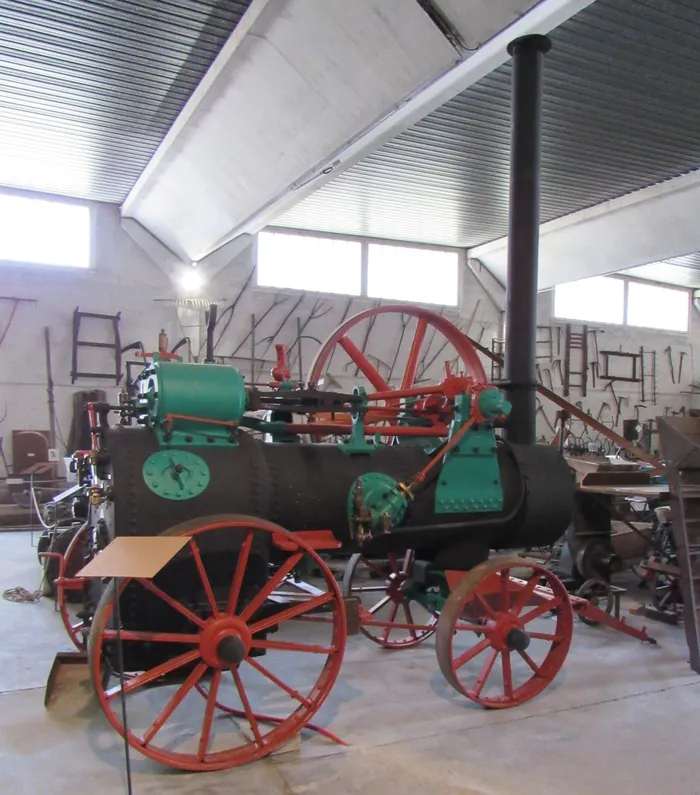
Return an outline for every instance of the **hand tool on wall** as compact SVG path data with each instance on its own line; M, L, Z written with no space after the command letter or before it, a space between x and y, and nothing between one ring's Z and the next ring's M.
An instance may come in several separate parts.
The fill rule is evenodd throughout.
M541 414L544 420L550 431L554 434L556 434L556 427L549 419L542 404L538 398L537 402L536 417Z
M618 405L616 419L616 425L619 424L623 403L626 408L629 406L629 398L622 396L620 396L618 400Z
M682 376L683 364L684 360L688 355L686 351L681 351L679 357L679 362L677 376L677 381L680 385Z
M644 348L640 346L640 378L641 396L642 404L646 400L645 371L645 355Z
M674 371L674 366L671 346L668 346L664 351L667 357L669 366L671 380L674 385L676 382Z
M643 404L635 404L634 408L635 410L635 418L638 423L640 420L640 409L643 408L647 409L647 406Z
M541 372L550 390L553 389L553 385L551 369L547 368L542 368Z
M557 359L552 362L551 369L554 374L555 371L558 375L560 386L563 386L563 375L561 363L561 359Z
M610 380L605 389L610 391L613 399L616 413L614 423L615 428L618 425L620 417L621 411L621 402L622 398L618 398L615 392L614 387L614 379Z
M596 421L599 422L601 421L603 413L607 408L608 411L612 410L610 404L605 401L603 401L600 406L597 414L595 418Z

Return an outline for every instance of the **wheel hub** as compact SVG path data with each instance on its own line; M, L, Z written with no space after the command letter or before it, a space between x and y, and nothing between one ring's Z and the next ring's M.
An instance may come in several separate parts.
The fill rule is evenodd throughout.
M251 634L246 624L239 619L229 616L223 616L218 618L213 618L208 621L202 631L200 639L200 652L203 659L209 666L221 669L227 669L242 662L248 654L251 642Z
M524 651L530 646L531 639L528 633L519 627L514 627L505 635L505 643L508 649L514 651Z
M391 598L393 602L401 604L404 600L404 584L407 578L406 574L400 573L394 573L389 576L389 582L386 593Z

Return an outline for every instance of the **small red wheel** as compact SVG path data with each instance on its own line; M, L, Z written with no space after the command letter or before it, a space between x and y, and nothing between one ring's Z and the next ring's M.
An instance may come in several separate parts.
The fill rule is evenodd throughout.
M301 731L326 700L339 673L346 641L346 619L341 592L329 568L306 541L269 522L246 516L224 515L206 517L171 528L166 534L190 536L187 546L152 580L125 580L120 587L121 630L126 678L124 689L128 711L128 742L141 753L161 763L187 771L223 770L264 757ZM91 677L101 706L111 724L124 737L121 715L121 690L115 673L116 631L114 624L115 584L104 593L93 619L88 646ZM291 575L308 560L321 574L321 582L304 594L291 586ZM303 622L313 614L321 620Z
M78 618L73 614L77 612L78 604L69 605L68 594L72 592L82 592L83 586L77 582L71 582L72 577L84 566L87 546L88 522L78 528L64 552L56 552L50 551L39 554L44 562L45 578L49 569L48 562L52 559L56 561L58 576L54 579L55 600L63 623L67 633L72 642L78 650L84 651L86 646L86 636L90 625L83 619Z
M476 351L463 332L446 318L430 310L410 305L386 305L367 310L353 316L341 324L323 344L312 363L308 378L309 385L313 388L321 382L338 347L342 349L354 370L354 378L362 373L374 391L383 392L391 390L390 381L396 383L400 374L398 389L407 389L413 387L417 381L423 381L428 372L440 372L439 382L444 376L443 362L457 359L457 369L480 382L486 382L484 369ZM397 342L394 356L381 367L372 363L362 350L373 330L377 317L384 315L399 315L402 325L394 330ZM357 337L359 345L349 337L352 330L361 332ZM391 335L384 331L381 336L384 343L391 340ZM411 337L409 327L411 318L417 319ZM411 344L404 346L403 341L409 339Z
M353 555L348 562L343 577L343 592L346 597L358 597L370 617L361 621L360 631L372 641L386 648L397 649L417 646L432 635L435 631L438 619L438 613L430 611L412 599L406 592L405 587L409 578L414 557L414 550L410 550L399 560L391 553L386 561L373 560L358 554Z
M574 623L572 606L566 588L553 573L544 567L521 558L504 558L487 561L477 566L460 580L445 603L438 625L436 640L437 657L443 675L455 689L485 707L506 708L522 704L539 694L552 682L564 663L571 643Z

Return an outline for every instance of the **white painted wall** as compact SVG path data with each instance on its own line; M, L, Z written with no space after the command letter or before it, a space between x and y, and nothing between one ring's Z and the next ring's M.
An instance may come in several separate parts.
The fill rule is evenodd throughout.
M696 369L700 363L693 360L694 344L700 344L700 316L696 310L691 309L689 334L685 334L605 324L588 324L589 329L598 329L598 346L600 350L619 350L638 353L641 346L647 351L657 351L657 399L655 405L648 394L639 414L641 420L652 419L669 411L687 410L700 406L691 400L690 384L696 381ZM603 411L601 421L622 435L622 420L635 418L635 404L642 404L640 385L616 381L614 387L616 395L628 398L629 405L623 407L619 425L614 425L616 411L610 391L605 389L607 382L596 378L596 388L592 389L592 380L589 372L587 396L583 397L578 388L573 388L568 399L573 403L581 402L583 409L597 416L602 404L606 402L613 408ZM539 293L538 323L543 326L561 327L561 352L557 355L555 343L555 357L564 361L564 328L567 321L553 317L553 291L549 290ZM553 437L541 413L538 417L538 435L548 441ZM551 423L555 421L557 408L543 399L542 404ZM673 357L675 384L671 381L671 374L665 349L670 346ZM679 358L682 351L688 354L684 361L680 383L678 377ZM562 384L557 375L553 374L554 391L562 395ZM589 336L589 362L595 359L594 340ZM572 428L576 436L584 433L582 423L576 423ZM583 323L571 320L572 330L580 331ZM538 360L542 368L551 367L551 361ZM539 346L538 353L545 354L545 346ZM593 431L588 438L597 438ZM574 369L578 369L578 358L576 360Z
M123 345L139 339L147 346L155 345L160 327L167 331L172 339L179 337L176 310L153 301L172 295L170 281L144 254L121 228L118 206L93 203L91 207L93 228L93 267L88 271L0 262L0 295L36 300L36 304L20 303L0 349L0 418L7 406L7 416L0 426L6 454L10 459L12 429L48 429L47 387L44 346L44 327L49 326L52 346L52 365L60 436L67 437L72 415L72 393L78 389L104 388L116 391L112 382L79 380L74 387L70 380L73 311L77 305L83 310L109 314L123 313L120 326ZM91 363L101 371L109 366L110 351L91 352L81 359L89 370ZM0 299L0 334L9 320L13 302ZM107 341L105 324L85 329L92 339Z

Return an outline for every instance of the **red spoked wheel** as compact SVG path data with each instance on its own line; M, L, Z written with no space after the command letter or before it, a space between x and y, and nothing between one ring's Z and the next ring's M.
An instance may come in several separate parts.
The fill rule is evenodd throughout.
M86 636L89 630L89 622L75 615L79 610L78 604L69 604L68 593L82 592L85 584L84 580L75 579L73 575L79 571L86 561L89 524L86 522L78 528L64 552L50 552L41 553L40 557L44 562L45 577L48 567L48 560L56 560L58 576L54 579L55 595L55 603L67 633L72 642L78 650L84 651L86 646Z
M360 630L369 639L385 648L400 649L417 646L432 635L436 630L439 614L431 611L412 599L406 588L414 558L414 550L408 550L402 557L390 554L386 560L375 560L356 554L351 557L346 567L343 578L343 592L345 597L358 597L365 612L361 619Z
M571 643L574 623L572 606L566 588L553 573L542 566L520 558L506 558L488 561L477 566L460 580L445 603L438 625L436 640L437 657L443 675L454 688L475 702L490 708L506 708L522 704L539 694L552 682L564 663Z
M250 517L225 515L207 517L171 528L167 534L190 536L187 546L152 580L127 580L120 584L121 634L124 649L125 693L128 712L128 742L144 755L175 768L191 771L222 770L259 759L283 745L305 727L327 698L338 675L346 642L346 621L343 600L334 576L307 541L272 523ZM124 737L121 715L121 689L115 672L116 632L114 613L116 590L113 583L103 595L93 620L88 646L92 682L101 706L111 724ZM308 561L322 574L311 591L299 592L290 576ZM323 620L303 621L313 616Z
M342 349L346 356L345 365L354 365L355 374L362 373L375 392L386 392L392 389L390 383L398 383L397 389L408 389L433 374L433 381L440 381L444 375L444 361L456 361L456 370L481 382L486 382L484 369L476 351L463 332L445 317L427 309L409 305L381 306L358 313L341 324L322 345L311 366L308 381L310 386L315 387L322 381L338 348ZM383 342L387 342L392 329L380 331L374 329L377 318L388 315L398 316L401 324L394 328L395 352L390 361L373 364L363 351L372 333L380 334ZM357 340L351 339L351 331Z

